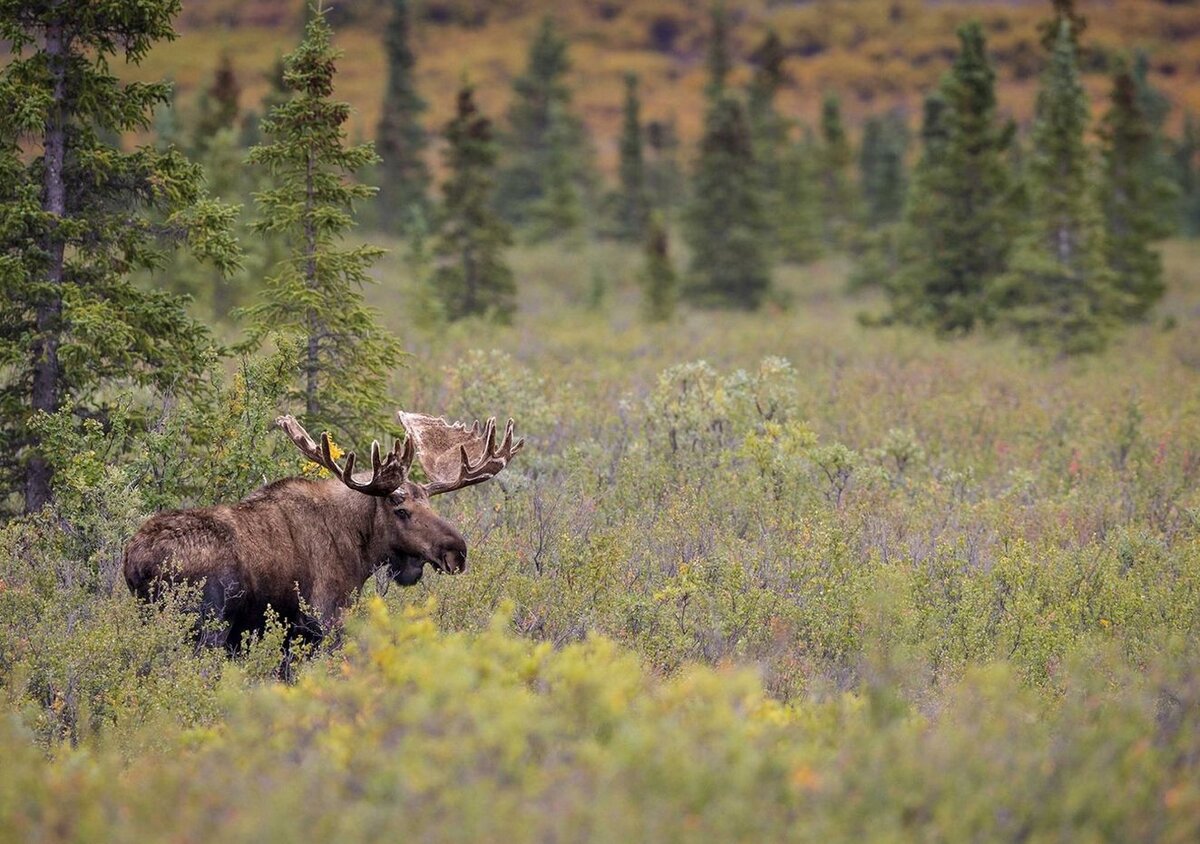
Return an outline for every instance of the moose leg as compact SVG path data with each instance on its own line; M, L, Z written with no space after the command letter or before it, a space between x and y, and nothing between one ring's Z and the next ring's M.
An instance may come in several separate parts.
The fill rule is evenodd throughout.
M218 574L205 579L201 594L200 610L197 625L197 641L200 646L213 647L228 647L230 628L226 615L228 595L227 585Z

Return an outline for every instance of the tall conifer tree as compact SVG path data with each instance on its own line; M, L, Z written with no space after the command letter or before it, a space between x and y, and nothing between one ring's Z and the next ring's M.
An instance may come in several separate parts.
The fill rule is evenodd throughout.
M819 166L821 190L821 211L824 224L824 236L826 245L833 249L841 249L849 245L853 222L857 214L857 204L850 172L853 156L848 136L841 117L840 102L835 95L827 94L823 102L820 129Z
M1008 161L1011 129L999 126L996 119L995 75L987 58L984 35L979 24L969 24L959 29L960 52L949 74L943 79L938 95L927 101L922 135L923 151L907 204L899 245L901 267L889 285L892 320L931 327L944 334L968 331L990 320L987 292L992 281L1005 271L1016 225Z
M625 95L622 132L620 140L620 193L618 205L618 234L625 239L643 238L649 214L649 198L643 149L643 130L638 92L638 76L629 73L625 79Z
M380 188L377 203L381 228L393 232L404 232L416 214L427 215L430 175L424 159L427 138L420 119L427 105L417 92L414 76L416 60L410 44L412 24L409 0L391 0L391 17L384 38L388 67L388 79L379 123L376 132L376 144L381 163L379 168Z
M1053 52L1062 23L1068 23L1070 36L1077 51L1080 39L1087 27L1087 19L1075 9L1075 0L1051 0L1052 16L1038 24L1038 30L1043 48L1049 53Z
M653 208L672 209L682 203L685 190L685 176L679 161L679 150L680 144L674 119L648 121L646 128L646 146L647 150L646 175L649 203Z
M133 285L130 272L160 265L164 240L184 240L200 255L229 270L237 265L237 250L228 230L236 210L205 198L200 171L174 150L145 147L126 153L104 143L100 137L150 129L154 108L170 99L166 83L122 84L108 67L116 55L138 64L155 42L175 37L170 21L180 10L179 0L93 0L84 4L59 0L0 0L0 39L10 46L0 77L0 185L0 381L0 475L7 490L22 489L26 510L39 510L52 499L53 468L30 424L39 414L70 410L74 419L106 417L106 392L117 386L188 387L208 362L206 332L186 317L179 301L170 294Z
M995 283L993 293L1002 320L1035 344L1065 354L1093 351L1103 345L1122 305L1105 259L1103 226L1084 137L1089 121L1088 99L1080 81L1069 23L1062 21L1050 64L1043 76L1037 102L1032 154L1029 163L1031 217L1013 252L1010 270Z
M747 116L740 100L727 92L715 101L708 111L692 188L693 199L685 220L692 253L691 270L687 293L697 305L726 306L754 309L760 305L771 284L770 244L771 232L764 210Z
M509 221L521 226L529 226L538 235L564 234L578 227L581 189L587 181L588 154L582 124L571 110L571 93L566 81L570 66L567 41L559 32L553 18L546 16L529 48L527 70L513 82L513 100L508 112L509 132L505 147L505 164L498 179L497 206ZM565 217L557 217L565 210L569 212Z
M192 140L192 148L196 155L200 155L206 152L208 142L220 131L234 127L238 119L241 88L230 54L222 53L210 84L201 94L199 102L199 113Z
M1115 274L1118 287L1126 297L1125 318L1140 319L1164 293L1161 258L1151 247L1151 243L1170 234L1170 223L1165 212L1170 206L1171 190L1161 171L1155 128L1151 116L1145 112L1145 100L1138 96L1137 82L1128 63L1121 59L1115 68L1109 108L1100 126L1103 161L1102 206L1104 216L1108 264Z
M330 27L319 7L310 17L302 43L285 59L284 82L293 95L269 114L261 126L268 142L250 149L247 162L268 168L277 185L256 195L262 215L256 226L259 231L287 236L293 245L293 255L267 280L261 301L248 309L253 342L274 331L292 332L302 337L302 385L290 395L303 404L307 422L352 435L384 406L387 377L402 359L398 341L379 327L375 313L363 303L361 289L370 279L367 271L383 250L369 246L343 246L343 237L353 227L353 204L374 194L374 188L350 180L354 173L379 161L370 143L346 146L345 125L350 115L349 104L331 99L338 52L332 48Z
M1197 169L1197 158L1200 153L1200 126L1191 114L1186 114L1181 134L1172 151L1174 178L1177 190L1177 215L1179 231L1186 236L1200 236L1200 174Z
M865 227L855 241L856 264L848 283L851 290L884 283L893 276L899 265L899 219L903 211L907 186L904 159L908 143L908 129L899 113L892 113L882 117L871 117L866 121L859 158L860 186L863 202L862 221Z
M874 116L865 121L859 160L860 182L864 208L864 219L867 226L873 228L897 221L903 210L907 184L904 162L909 143L909 132L900 114L892 113L882 117Z
M779 163L778 204L773 211L774 230L781 256L786 260L801 263L814 260L822 253L824 240L818 152L810 131L804 137L787 145Z
M753 139L746 109L741 99L726 86L730 65L728 17L723 3L718 2L711 7L711 29L708 56L709 82L706 90L709 100L699 154L691 184L691 202L685 213L685 231L693 254L685 292L694 303L704 306L758 308L771 285L770 251L772 236L760 183L761 172L755 159Z
M729 41L730 29L728 14L723 1L719 0L710 7L710 17L711 29L708 45L707 57L708 81L706 92L710 102L714 102L724 94L728 77L732 64Z
M785 167L789 166L789 122L777 111L776 98L786 79L784 64L786 53L781 40L775 30L769 30L750 58L755 68L748 90L747 106L758 171L758 182L763 193L763 202L774 232L774 245L785 254L789 251L785 241L795 235L788 225L795 220L786 204L796 198L785 196L784 189L788 178L796 176L797 170L785 174Z
M509 227L492 206L494 174L498 153L491 121L480 112L474 100L473 88L465 83L457 96L456 113L445 129L445 167L449 174L443 186L444 199L435 252L441 263L434 275L434 284L443 303L443 313L450 319L482 315L504 323L510 321L516 308L514 276L504 258L504 249L513 243Z

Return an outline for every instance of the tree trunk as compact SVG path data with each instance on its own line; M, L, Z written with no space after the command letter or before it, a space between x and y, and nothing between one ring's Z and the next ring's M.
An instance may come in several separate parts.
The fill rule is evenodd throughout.
M31 412L57 412L62 402L62 374L58 354L62 324L62 287L64 267L64 244L58 231L52 226L44 245L48 257L47 276L49 291L36 307L37 333L31 349L32 374ZM52 79L52 103L44 133L44 172L42 211L57 217L64 217L66 212L64 173L66 134L65 78L67 45L61 21L47 26L45 47ZM39 451L40 441L36 437L32 442L33 453L27 464L25 482L25 510L30 513L42 509L51 499L52 467Z

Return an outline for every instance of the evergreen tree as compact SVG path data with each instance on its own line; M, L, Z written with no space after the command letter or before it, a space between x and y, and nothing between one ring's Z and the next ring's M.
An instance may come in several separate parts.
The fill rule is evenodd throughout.
M939 94L926 102L922 133L923 151L908 199L899 240L900 268L889 284L892 320L931 327L946 334L967 331L989 320L987 291L993 280L1005 271L1015 231L1012 190L1007 158L1011 141L1011 128L996 125L995 75L988 61L983 33L978 24L969 24L959 29L961 49L950 73L943 79Z
M177 298L161 290L143 290L130 281L130 272L160 265L164 241L184 240L199 254L228 269L237 265L237 251L227 230L235 210L206 199L199 169L175 151L145 147L126 153L104 144L99 136L149 130L155 107L169 100L169 85L162 83L121 84L108 65L118 53L136 65L156 41L175 37L170 21L180 10L179 0L93 0L87 3L0 0L0 40L8 44L9 56L0 73L0 126L0 329L0 470L6 490L22 489L26 511L40 510L52 497L53 469L31 424L38 415L68 410L71 419L108 418L107 395L130 386L189 389L208 362L210 344L202 328L187 318Z
M530 237L536 241L560 236L567 237L578 235L583 217L581 201L576 183L577 163L573 153L575 142L574 121L561 104L554 104L549 111L549 130L546 135L546 149L541 176L542 184L542 195L531 207L527 230Z
M290 97L290 92L284 80L285 67L282 55L276 57L271 67L264 75L268 88L261 101L258 111L252 110L247 113L242 122L241 131L241 147L248 149L262 142L262 115L270 114L275 107L284 104Z
M402 232L407 222L413 219L412 207L417 206L421 215L427 214L430 176L423 157L427 143L425 131L420 121L427 106L416 90L414 75L415 57L410 46L411 15L408 0L392 0L391 19L385 35L385 46L388 64L388 81L380 119L376 134L376 145L382 161L379 171L381 183L377 205L381 227L387 231Z
M727 93L716 101L708 112L693 184L693 200L686 217L687 233L692 251L691 272L687 292L699 304L753 309L760 305L771 284L770 231L757 182L757 171L745 108L738 99Z
M1003 321L1036 344L1066 354L1093 351L1103 345L1122 303L1105 260L1103 226L1084 137L1089 121L1087 97L1079 78L1070 26L1064 20L1039 92L1033 134L1033 152L1029 164L1031 217L1013 252L1010 270L995 283L994 296Z
M882 117L871 117L865 123L859 158L860 188L863 200L863 230L855 240L854 250L856 261L848 283L850 290L881 284L892 277L899 266L899 220L904 208L907 183L904 162L909 137L907 127L899 114L894 112Z
M579 225L580 192L587 182L588 156L582 124L570 109L571 94L565 78L570 69L567 41L559 33L553 19L547 15L531 45L526 71L514 81L514 97L508 113L510 131L506 145L506 165L501 172L497 188L497 206L510 222L521 226L530 225L541 235L565 234ZM553 216L566 208L567 216L560 219Z
M1103 160L1102 208L1104 214L1108 264L1115 274L1118 288L1123 294L1127 307L1123 316L1128 319L1140 319L1164 293L1161 258L1151 247L1151 243L1168 235L1171 229L1165 211L1171 200L1170 186L1162 176L1154 125L1150 116L1145 111L1145 99L1139 96L1137 83L1127 62L1120 60L1115 69L1109 109L1100 126Z
M235 126L239 115L239 99L241 90L231 58L228 53L222 53L211 83L200 96L197 121L192 140L192 149L195 154L201 155L206 151L208 142L219 132Z
M620 142L620 190L617 232L624 239L634 239L643 237L649 212L649 208L645 162L643 152L643 128L641 122L637 75L628 74L625 79L625 95L623 127Z
M708 43L707 64L709 79L706 89L706 93L711 103L715 103L725 92L728 75L731 69L731 61L729 41L729 19L724 3L719 0L710 8L711 31Z
M778 187L778 203L773 212L776 238L782 257L786 260L799 263L811 262L821 255L823 242L823 225L819 174L817 170L818 153L811 135L789 145L781 158Z
M504 259L504 249L513 243L509 226L496 213L492 204L493 176L498 154L490 120L481 114L474 101L473 87L466 83L457 95L456 115L446 126L444 161L449 176L443 186L443 207L435 250L440 264L434 275L434 282L444 305L445 316L451 320L482 314L499 322L509 322L516 308L514 275Z
M180 124L177 102L177 93L173 82L169 78L166 82L168 91L166 99L154 108L153 129L156 148L161 151L165 151L172 147L181 145L182 128Z
M658 322L669 320L675 312L678 295L678 280L669 253L669 234L660 212L656 211L651 215L645 234L644 252L645 260L640 277L643 289L643 313L647 321Z
M1200 235L1200 175L1197 171L1197 156L1200 151L1200 128L1192 115L1185 116L1181 135L1172 152L1173 168L1177 199L1177 215L1179 231L1186 236L1193 237Z
M787 205L789 198L784 193L785 180L796 173L784 174L785 167L793 163L787 160L789 151L789 122L777 112L775 100L786 79L784 64L786 53L776 31L769 30L751 56L755 69L748 91L747 105L755 156L758 167L758 183L763 193L763 201L768 218L773 223L775 247L782 252L789 252L784 242L795 234L788 230L788 223L792 222Z
M1075 10L1075 0L1050 0L1053 12L1052 17L1038 24L1038 30L1042 46L1048 53L1052 53L1063 22L1068 24L1069 34L1077 51L1079 47L1079 40L1088 26L1086 18Z
M1150 63L1148 52L1142 50L1135 51L1131 73L1135 94L1138 100L1139 109L1150 125L1155 145L1160 145L1166 121L1169 115L1171 106L1168 98L1151 84L1149 77Z
M872 116L865 123L859 159L860 183L864 206L864 220L869 229L898 221L903 210L907 185L904 163L909 141L908 130L901 115L894 112L883 117Z
M292 245L292 254L267 281L261 300L249 309L251 342L260 342L269 332L280 331L301 335L303 342L300 365L304 383L290 395L303 404L308 423L351 435L385 404L386 377L401 361L400 344L378 326L375 314L362 302L362 286L369 281L368 268L383 251L371 246L341 247L345 234L353 225L353 202L372 196L374 188L349 180L354 173L378 160L370 144L346 146L344 126L350 115L349 104L331 99L338 52L331 47L331 30L319 9L308 23L302 43L285 58L284 82L293 95L271 111L261 126L268 143L251 148L247 162L266 167L277 182L256 196L263 217L254 226L259 232L284 234Z
M848 137L841 118L840 103L836 96L831 94L826 96L823 102L821 122L821 144L819 154L819 166L821 177L821 210L824 227L824 239L828 248L841 249L849 245L852 232L852 223L857 213L854 191L849 172L853 157Z
M1143 50L1136 50L1133 58L1132 73L1139 110L1148 122L1150 130L1149 147L1145 152L1144 164L1147 176L1154 185L1152 202L1156 205L1156 212L1163 217L1170 216L1175 206L1175 194L1173 180L1173 167L1165 130L1171 107L1169 99L1151 84L1149 77L1150 66L1148 54Z
M648 155L646 166L646 177L648 189L648 202L653 208L670 209L682 204L685 187L685 177L679 162L680 143L673 119L650 121L646 127L646 144Z
M242 266L233 272L224 272L186 252L176 253L148 276L151 284L191 298L195 305L205 305L213 322L228 320L234 308L244 304L249 293L256 288L267 271L264 260L275 239L254 236L241 209L252 200L251 174L244 165L244 152L240 146L238 133L232 127L219 130L206 142L204 152L195 159L202 169L204 181L209 191L223 201L237 204L239 212L232 222L231 231L243 247ZM270 253L276 260L280 257L276 251Z

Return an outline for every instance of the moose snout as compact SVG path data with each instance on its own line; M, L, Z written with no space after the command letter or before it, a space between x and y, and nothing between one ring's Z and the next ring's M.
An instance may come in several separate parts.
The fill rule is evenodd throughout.
M445 551L442 556L443 567L446 572L452 574L462 573L466 568L466 560L467 556L465 544L464 546L452 548Z

